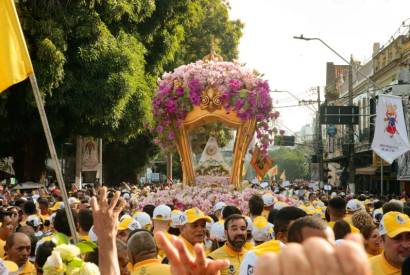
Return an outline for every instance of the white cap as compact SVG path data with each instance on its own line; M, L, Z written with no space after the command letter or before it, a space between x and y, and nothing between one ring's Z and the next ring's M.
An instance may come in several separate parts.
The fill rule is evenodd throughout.
M253 227L253 223L251 218L247 216L245 216L245 218L247 222L247 231L252 231Z
M37 227L42 224L42 222L40 218L38 216L34 215L30 215L30 217L29 215L26 222L31 225L35 227Z
M330 197L332 198L337 197L337 193L336 192L332 192Z
M155 208L153 212L153 218L151 219L156 220L167 221L171 220L171 208L168 206L164 204L162 204L156 207Z
M383 212L382 208L377 208L379 209L375 209L373 212L373 222L375 223L379 223L381 220L383 216Z
M281 209L288 206L288 204L284 202L280 201L276 202L274 205L274 209L280 210Z
M123 199L125 200L129 200L131 197L129 193L124 193L122 196Z
M267 188L269 186L268 182L263 182L259 185L264 189Z
M134 215L133 219L138 221L143 229L150 229L152 222L151 224L151 219L149 215L147 213L143 212L138 212Z
M185 214L184 212L177 209L176 209L171 212L171 227L176 228L181 225L185 224L186 219Z
M215 212L219 210L221 210L222 212L223 208L225 208L227 206L226 203L222 202L218 202L218 204L217 202L213 208L213 212Z
M133 220L128 226L128 230L133 231L137 229L141 229L142 228L140 224L137 220Z
M267 193L262 196L262 197L264 204L264 206L271 206L273 205L275 201L274 202L274 198L272 194Z
M346 209L351 212L354 212L360 210L362 208L360 202L356 199L352 199L348 201L346 205Z
M222 242L226 241L224 226L224 223L219 222L215 222L211 227L210 234L210 239L213 240L220 242Z
M70 197L69 196L68 201L70 205L73 204L79 204L80 202L77 198L73 197Z
M92 242L97 242L98 240L98 238L96 234L93 229L94 226L92 226L89 231L88 234L89 237Z
M252 236L255 241L264 242L268 241L268 240L272 239L273 233L273 225L266 220L267 219L261 216L259 216L254 219L253 223Z

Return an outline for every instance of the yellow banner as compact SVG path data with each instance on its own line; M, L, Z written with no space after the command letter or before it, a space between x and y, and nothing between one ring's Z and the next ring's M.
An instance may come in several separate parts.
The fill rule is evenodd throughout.
M23 34L13 0L0 0L0 93L2 92L12 85L17 83L27 78L31 74L33 73L33 69Z

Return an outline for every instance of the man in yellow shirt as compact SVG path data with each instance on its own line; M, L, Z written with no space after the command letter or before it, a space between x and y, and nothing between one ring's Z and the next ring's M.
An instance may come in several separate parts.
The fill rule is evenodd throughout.
M197 208L192 208L185 211L185 215L186 221L181 227L180 237L183 241L191 254L194 255L194 247L197 243L201 244L204 242L205 238L206 222L212 222L212 218L205 215L202 211Z
M303 210L296 207L289 206L281 209L277 214L274 227L275 239L263 243L246 252L241 264L240 269L240 275L250 275L254 274L257 259L261 256L267 253L278 253L284 248L288 238L288 231L293 221L299 218L304 217L307 215Z
M0 220L1 224L0 229L0 258L3 258L5 254L5 252L4 247L6 242L5 241L9 235L13 232L13 228L14 228L11 217L11 213L9 212L0 212Z
M153 229L152 231L155 237L156 232L161 231L168 237L166 238L171 238L171 236L168 232L169 229L171 224L171 211L172 211L170 207L164 204L162 204L154 208L154 210L152 220L153 225ZM165 256L165 254L162 250L160 246L158 246L158 253L161 258Z
M379 230L382 237L383 249L383 253L370 259L370 265L374 275L401 275L401 268L404 261L410 254L410 219L406 214L394 211L385 214L380 223Z
M221 275L239 275L239 268L243 258L246 251L244 247L247 237L247 222L245 218L241 215L237 214L233 214L226 219L224 223L225 235L227 240L225 244L221 247L210 253L208 257L212 259L227 259L230 261L230 265L226 268L221 271Z
M170 266L165 264L161 264L160 260L158 256L156 244L153 237L149 231L142 229L138 229L130 238L127 243L129 260L133 266L132 270L131 275L171 275Z
M35 266L28 260L30 255L31 249L31 243L30 239L25 233L16 232L7 237L5 249L7 254L6 260L10 260L17 264L18 268L17 274L22 275L33 275L37 274Z
M334 225L336 221L345 219L346 213L346 202L343 198L339 197L335 197L331 199L330 198L328 205L328 211L330 218L328 225L333 229ZM350 223L349 223L351 230L352 233L360 233L360 230L354 226Z

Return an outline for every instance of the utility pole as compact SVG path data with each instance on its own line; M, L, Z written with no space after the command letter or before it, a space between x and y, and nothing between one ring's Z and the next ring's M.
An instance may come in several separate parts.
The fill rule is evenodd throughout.
M321 87L317 86L317 102L318 106L317 117L317 123L318 133L317 137L318 149L317 148L318 153L319 173L319 184L320 188L323 188L323 173L324 175L323 166L323 153L322 134L322 129L320 121L320 107L321 103L320 98L320 88Z
M317 104L316 123L316 145L317 143L316 149L317 159L319 167L318 171L319 175L319 185L322 189L323 185L323 177L324 173L323 168L323 155L322 134L322 128L320 122L320 107L321 103L320 94L320 88L318 85L316 90L317 94L317 100L303 100L299 101L299 105L310 105Z
M354 156L354 127L353 123L352 123L348 125L348 150L349 154L348 163L348 182L349 188L353 185L355 189L355 177ZM352 74L353 68L353 58L351 55L350 60L348 74L348 97L349 101L348 102L349 106L353 106L353 72Z

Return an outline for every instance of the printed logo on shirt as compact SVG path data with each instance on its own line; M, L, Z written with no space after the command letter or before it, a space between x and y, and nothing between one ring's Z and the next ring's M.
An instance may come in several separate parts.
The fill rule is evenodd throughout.
M247 270L247 275L253 275L254 273L254 267L250 265L248 265Z
M235 274L235 269L233 265L230 265L228 268L228 273L231 274Z

